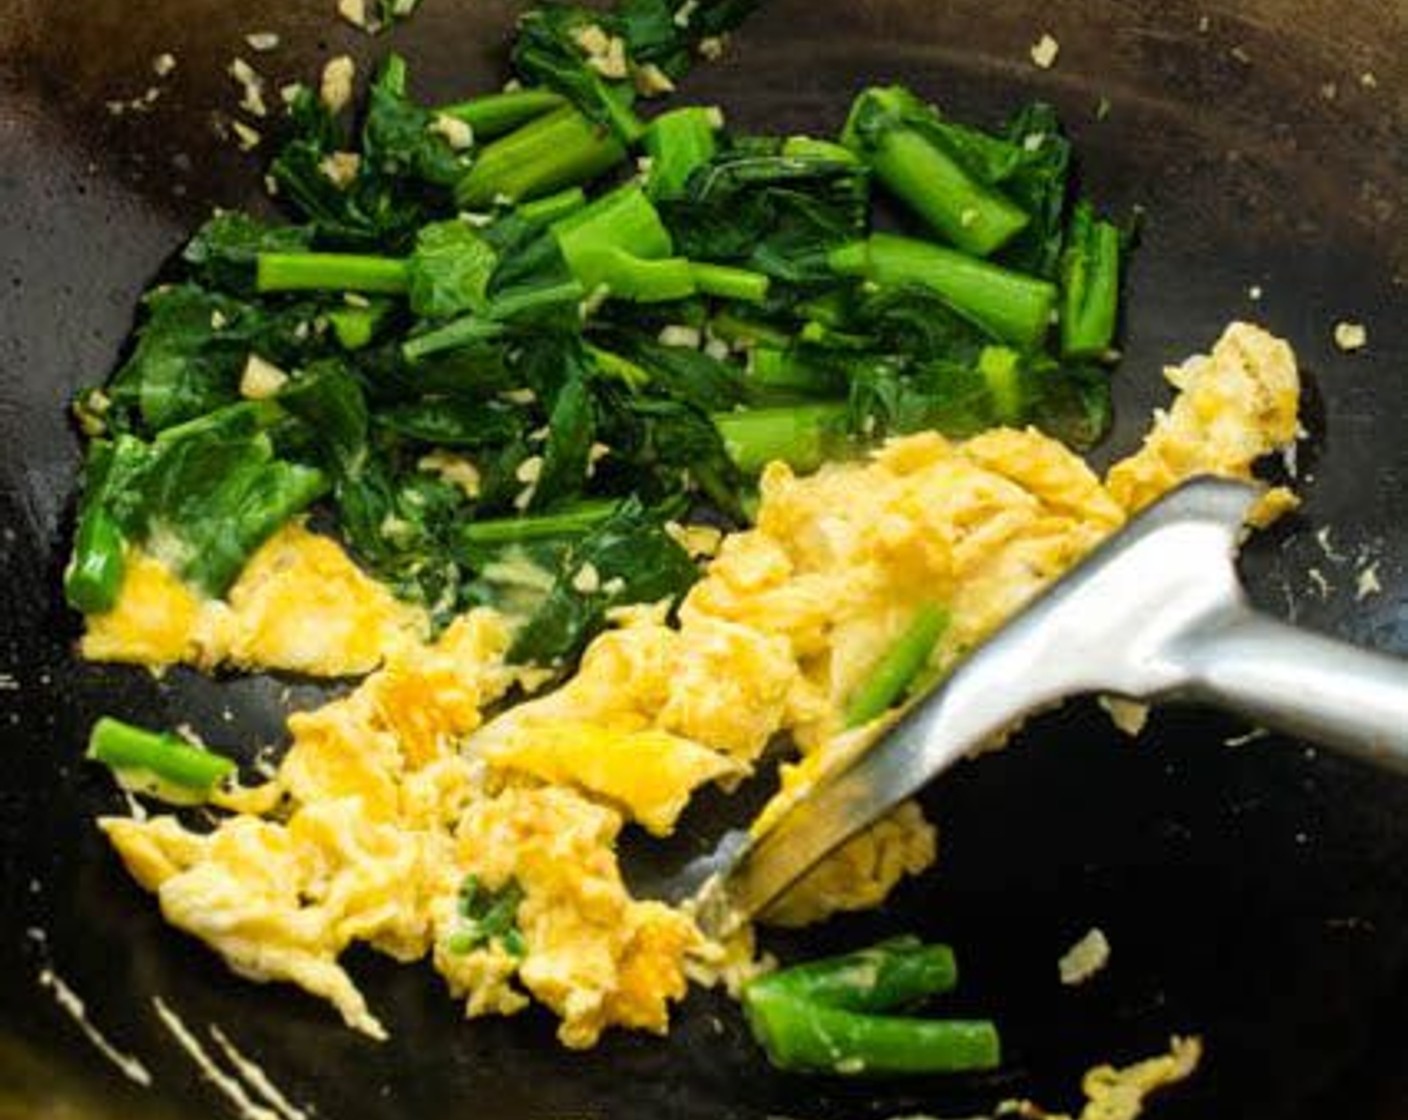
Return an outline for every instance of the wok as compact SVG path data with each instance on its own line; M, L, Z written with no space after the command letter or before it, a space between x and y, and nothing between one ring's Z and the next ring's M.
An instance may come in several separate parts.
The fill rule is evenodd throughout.
M104 711L161 726L188 721L218 743L276 741L285 704L309 705L318 692L296 681L204 679L79 664L72 652L78 625L58 598L79 447L64 414L69 393L113 367L143 286L212 204L249 205L261 194L259 162L216 136L211 119L238 99L223 70L249 30L277 30L284 46L254 62L273 79L307 76L331 53L404 50L426 99L464 95L498 81L515 5L494 0L433 0L403 29L371 41L335 21L332 3L202 0L7 0L0 24L0 668L0 1116L206 1117L226 1107L155 1018L150 997L160 996L200 1033L214 1021L296 1101L331 1119L457 1113L479 1117L885 1117L917 1112L965 1116L1010 1095L1067 1105L1086 1065L1156 1052L1174 1031L1202 1033L1208 1056L1195 1081L1157 1103L1157 1117L1408 1116L1408 784L1273 736L1225 746L1247 728L1209 712L1158 712L1143 742L1125 742L1090 703L1036 721L1013 749L960 769L929 792L942 835L938 869L903 888L885 910L766 940L783 957L832 950L903 929L954 942L966 967L963 1008L994 1014L1008 1041L1004 1072L988 1079L891 1084L795 1079L768 1071L723 995L693 992L667 1041L617 1032L588 1054L559 1049L546 1013L465 1024L433 974L365 954L351 963L395 1037L380 1046L346 1031L327 1008L287 987L244 984L198 943L163 925L153 901L129 881L91 822L119 804L107 776L79 762L88 725ZM724 60L691 76L687 95L727 106L734 123L773 130L834 128L862 83L901 79L957 114L990 121L1033 94L1056 101L1077 138L1088 188L1116 209L1144 206L1148 216L1131 280L1126 359L1117 376L1118 426L1100 455L1127 452L1166 393L1158 367L1208 344L1229 316L1256 317L1295 343L1307 372L1306 440L1299 459L1304 511L1251 542L1243 564L1255 597L1270 610L1365 644L1408 654L1408 298L1408 7L1400 0L1066 0L772 0L741 32ZM123 1080L36 979L49 966L72 986L103 1033L154 1073L149 1091ZM1078 991L1056 983L1056 956L1094 923L1114 945L1110 970ZM113 116L103 106L155 85L150 60L168 49L179 63L150 112ZM1369 348L1349 357L1330 341L1336 319L1366 322ZM1043 30L1061 43L1055 69L1036 69L1026 53ZM1356 599L1356 571L1376 560L1382 592Z

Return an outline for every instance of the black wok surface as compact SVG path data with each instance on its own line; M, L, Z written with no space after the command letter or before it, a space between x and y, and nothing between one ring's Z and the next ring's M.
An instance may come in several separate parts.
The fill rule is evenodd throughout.
M285 681L210 682L179 670L158 681L137 670L80 665L71 652L77 624L58 599L78 447L64 414L69 393L113 368L141 289L212 204L248 205L261 195L259 161L214 134L211 112L230 113L238 94L222 71L237 52L278 81L309 75L330 54L404 50L419 94L448 98L495 85L515 5L492 0L435 0L397 33L371 42L335 21L330 0L293 5L265 0L7 0L0 14L0 801L0 1117L209 1117L226 1107L159 1024L149 1000L159 994L201 1035L215 1022L296 1101L328 1119L453 1114L486 1118L842 1118L970 1114L1006 1095L1068 1106L1086 1065L1158 1051L1172 1032L1201 1032L1209 1048L1201 1074L1154 1109L1156 1117L1408 1117L1408 784L1274 736L1228 747L1246 727L1210 712L1158 712L1140 743L1124 741L1089 703L1037 721L1014 749L953 773L928 798L942 832L939 868L903 889L887 910L767 941L783 957L833 950L902 929L953 941L965 966L963 1007L994 1014L1005 1031L1008 1066L989 1080L882 1085L787 1078L767 1071L725 997L694 992L667 1040L616 1033L585 1055L558 1049L546 1013L464 1024L433 973L358 954L352 968L395 1037L381 1046L346 1031L329 1009L289 988L239 982L202 946L163 925L153 902L127 878L91 823L120 804L106 775L79 762L89 723L104 711L159 725L188 721L219 744L276 739ZM1307 370L1304 511L1250 543L1244 565L1257 600L1282 616L1382 648L1408 654L1408 298L1408 64L1408 7L1400 0L1213 0L1205 4L1151 0L770 0L718 65L697 70L686 95L724 104L734 122L773 130L836 128L854 91L869 81L904 80L956 113L991 120L1032 94L1056 100L1077 138L1090 188L1110 205L1149 213L1132 280L1127 358L1118 375L1119 425L1102 458L1130 450L1165 391L1158 367L1210 343L1228 317L1254 316L1293 341ZM126 1083L36 982L47 966L73 985L103 1034L154 1072L150 1091ZM1055 958L1093 923L1105 928L1115 950L1109 970L1078 991L1057 984ZM102 106L152 86L151 57L169 49L180 64L149 113L112 116ZM1369 349L1348 357L1330 342L1337 318L1367 323ZM1027 48L1046 29L1062 44L1054 70L1033 68ZM279 52L251 57L241 35L270 28L284 37ZM1377 559L1382 593L1356 599L1356 571ZM287 703L312 704L316 691L295 685Z

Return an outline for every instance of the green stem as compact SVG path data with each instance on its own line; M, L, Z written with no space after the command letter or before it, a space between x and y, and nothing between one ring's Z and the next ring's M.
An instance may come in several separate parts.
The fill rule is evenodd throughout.
M521 203L517 208L517 215L529 224L540 227L549 225L585 207L588 201L585 192L579 187L574 186L540 198Z
M584 295L583 287L575 281L568 281L548 286L512 289L496 297L485 313L471 313L428 332L410 337L402 345L402 353L406 360L413 363L440 352L491 341L501 338L514 318L551 305L580 302Z
M940 1074L993 1069L1000 1065L1000 1040L994 1024L986 1020L949 1020L870 1014L830 1007L764 986L751 986L745 990L744 1007L752 1033L775 1066L787 1071L858 1075Z
M1061 354L1068 359L1102 358L1110 349L1114 339L1118 314L1121 253L1119 229L1112 223L1097 219L1088 203L1081 202L1075 207L1060 264L1061 292Z
M517 203L594 179L624 159L627 151L613 133L594 122L570 106L563 106L522 126L484 147L465 177L459 181L455 191L457 204L468 209L481 209L503 200Z
M792 342L792 335L772 325L751 320L729 309L719 311L710 321L710 327L714 334L729 342L783 349L787 348Z
M767 275L735 267L692 261L688 267L698 292L718 297L758 304L766 300L771 280Z
M436 329L408 338L401 346L402 356L410 363L415 363L440 352L457 349L478 343L490 342L502 337L506 328L500 323L483 315L472 314L452 321Z
M935 605L926 605L921 607L894 645L886 652L851 698L846 708L846 727L851 728L860 726L878 717L903 698L928 661L951 619L946 609Z
M470 126L477 139L488 140L504 134L566 104L562 96L552 91L539 88L532 88L490 94L438 108L435 113L462 121Z
M232 760L199 747L172 734L154 732L105 716L93 726L86 757L103 763L118 772L139 772L190 793L208 794L216 784L234 772L236 767Z
M556 513L530 517L504 518L470 522L462 525L456 530L462 544L481 547L534 541L567 535L584 535L610 518L620 506L619 500L613 499L584 500Z
M823 463L843 430L847 410L844 404L824 403L712 414L712 419L734 464L745 474L757 474L771 461L782 461L798 471L813 471Z
M829 366L805 359L794 347L777 348L769 345L756 347L749 352L748 379L750 386L767 391L805 395L834 397L845 393L844 380Z
M87 615L99 614L109 610L115 605L121 588L125 566L125 539L117 522L107 510L91 504L82 513L77 531L72 559L64 575L65 598L71 607Z
M784 141L781 151L782 157L793 159L823 159L859 167L861 162L855 153L849 148L841 144L808 136L791 136Z
M829 254L829 266L841 275L862 277L884 287L913 283L926 285L944 299L953 309L995 337L1029 350L1039 346L1049 327L1057 292L1051 283L979 260L956 251L910 238L877 233L867 240L840 246Z
M322 290L394 294L405 293L409 284L408 262L401 259L359 254L324 253L260 253L257 258L256 287L260 293L287 291Z
M808 962L765 975L749 983L750 990L774 989L791 997L842 1010L874 1013L894 1010L954 989L959 975L952 948L943 944L925 944L912 935L892 938L853 953Z
M906 90L895 87L866 90L856 100L842 140L870 165L881 182L948 242L971 254L987 256L1010 240L1030 223L1027 215L1006 197L973 178L922 125L930 117L937 126L937 115Z
M689 261L671 256L673 249L671 238L655 208L638 185L629 184L606 195L554 224L551 229L567 266L586 291L592 292L604 286L612 296L642 302L660 302L684 298L697 291Z
M599 373L612 378L633 389L641 389L652 381L650 373L638 364L620 355L589 343L586 347L587 352L592 358Z

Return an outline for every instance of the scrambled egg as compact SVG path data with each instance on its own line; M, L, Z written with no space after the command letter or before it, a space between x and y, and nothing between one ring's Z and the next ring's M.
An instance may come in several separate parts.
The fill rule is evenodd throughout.
M224 664L242 668L281 670L327 677L365 674L379 665L388 651L425 637L429 623L422 611L399 602L386 588L363 573L334 540L310 532L299 520L280 529L252 556L224 601L202 599L153 557L134 549L129 555L118 601L112 611L89 617L80 652L88 660L129 662L158 668L181 662L208 670Z
M892 441L861 462L830 464L805 479L776 463L763 472L757 527L727 537L671 627L658 607L622 609L565 685L483 722L485 706L541 678L503 661L511 636L501 615L475 610L428 643L424 618L361 574L335 543L294 524L263 546L224 603L200 602L153 559L134 553L116 609L89 619L82 652L94 659L279 668L330 676L374 671L353 694L288 720L292 743L275 777L262 787L225 790L218 802L228 813L211 832L191 831L172 816L100 822L136 880L156 894L167 920L208 942L237 971L254 979L290 981L334 1004L349 1025L377 1038L386 1033L338 959L354 940L406 961L428 956L468 1015L515 1013L533 997L556 1012L565 1045L588 1047L611 1025L662 1032L690 977L723 972L729 952L705 941L684 912L628 895L613 847L627 822L664 836L700 785L738 782L777 735L788 734L800 754L784 771L784 797L793 797L868 746L894 716L847 730L846 703L921 606L941 603L952 617L930 666L941 673L1151 499L1197 472L1249 478L1254 460L1295 440L1298 381L1290 348L1254 326L1234 323L1210 352L1168 373L1180 394L1139 451L1099 479L1078 456L1034 430L995 430L959 443L930 432ZM934 861L936 833L911 803L844 846L806 877L768 917L791 925L881 903L897 882ZM517 939L464 940L459 893L468 876L490 892L517 889ZM1258 508L1263 521L1292 504L1291 495L1272 489Z
M1118 1068L1106 1064L1089 1069L1082 1080L1082 1088L1086 1101L1076 1120L1135 1120L1143 1114L1146 1098L1158 1090L1186 1079L1195 1071L1202 1057L1202 1044L1200 1038L1173 1036L1168 1052ZM998 1106L997 1117L1014 1116L1029 1120L1072 1120L1068 1115L1049 1112L1028 1101L1007 1101Z

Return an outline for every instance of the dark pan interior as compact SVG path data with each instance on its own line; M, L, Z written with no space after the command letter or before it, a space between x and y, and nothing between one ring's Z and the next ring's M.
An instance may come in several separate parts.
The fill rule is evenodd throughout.
M1164 1117L1405 1117L1408 1108L1408 784L1275 737L1225 746L1246 727L1208 712L1158 712L1144 741L1124 742L1089 703L1037 721L1008 752L962 768L930 793L942 832L940 865L883 911L767 942L783 956L814 953L906 929L955 942L965 965L964 1006L996 1015L1010 1044L1006 1071L987 1081L890 1085L791 1079L767 1071L725 997L696 991L667 1040L616 1033L585 1055L558 1049L546 1014L465 1024L431 972L359 955L353 967L395 1037L378 1046L344 1030L327 1008L289 989L240 983L202 946L169 929L100 841L90 819L117 804L107 778L78 762L88 723L103 711L161 724L188 721L220 743L276 738L287 682L206 680L80 665L70 653L77 626L57 599L78 446L64 415L67 395L112 368L143 286L212 204L246 204L260 195L259 162L214 135L211 113L230 111L238 95L222 71L248 30L278 30L285 46L256 63L278 81L309 74L330 53L403 49L426 98L491 88L516 6L494 0L431 0L403 30L372 42L334 21L331 0L295 5L264 0L7 0L0 18L0 542L0 996L0 1116L211 1117L224 1105L158 1023L149 1000L159 994L200 1032L215 1021L298 1102L331 1119L442 1114L512 1118L968 1115L1004 1096L1066 1106L1086 1065L1156 1051L1172 1032L1201 1032L1209 1047L1203 1072L1153 1111ZM747 25L722 63L696 72L686 95L722 103L736 123L774 130L835 128L853 92L867 81L904 80L956 113L989 120L1036 93L1058 102L1077 138L1090 188L1114 207L1144 206L1148 216L1132 282L1127 358L1118 375L1119 424L1105 455L1129 450L1165 392L1159 365L1208 344L1230 316L1257 317L1296 344L1308 376L1302 512L1249 544L1244 565L1256 598L1272 611L1367 644L1408 654L1408 298L1408 63L1408 8L1399 0L1170 0L773 0ZM125 1083L35 980L50 965L85 999L91 1020L156 1074L149 1092ZM1092 923L1104 927L1115 949L1110 970L1079 991L1058 986L1055 958ZM102 106L152 85L150 58L170 49L180 64L150 113L113 117ZM1330 342L1337 318L1367 323L1369 349L1348 357ZM1054 70L1034 69L1026 51L1044 29L1062 44ZM1358 600L1354 572L1375 559L1383 592ZM292 687L287 703L312 703L312 690Z

